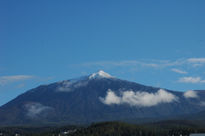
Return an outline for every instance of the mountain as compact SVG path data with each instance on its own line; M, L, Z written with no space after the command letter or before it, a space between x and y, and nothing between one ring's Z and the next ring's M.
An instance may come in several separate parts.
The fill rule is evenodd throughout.
M119 79L108 74L103 71L99 71L90 75L74 79L61 81L47 85L42 85L33 89L29 90L6 104L0 107L0 125L38 125L82 124L104 121L115 121L115 120L136 122L145 120L154 119L158 120L162 119L166 119L187 114L194 114L205 110L205 91L202 90L198 91L193 91L181 92L164 89L142 85L137 83Z

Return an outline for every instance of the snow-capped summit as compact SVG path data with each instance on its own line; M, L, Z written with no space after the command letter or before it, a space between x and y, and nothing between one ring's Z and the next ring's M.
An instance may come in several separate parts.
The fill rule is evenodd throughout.
M155 121L167 120L171 118L176 119L180 119L184 115L183 119L189 119L205 121L205 113L204 115L205 107L204 103L205 101L205 91L201 90L192 92L187 95L183 92L178 92L170 90L164 90L159 88L147 86L113 77L104 71L100 70L101 71L82 77L76 78L53 83L46 85L42 85L27 91L6 104L0 107L0 126L20 126L18 125L31 126L39 125L43 126L71 124L88 124L99 121L105 122L108 121L133 121L133 123L138 123L139 118L143 124L143 120L150 121L157 120Z
M94 73L89 76L89 79L102 78L114 78L109 74L107 73L102 70L100 70L96 73Z

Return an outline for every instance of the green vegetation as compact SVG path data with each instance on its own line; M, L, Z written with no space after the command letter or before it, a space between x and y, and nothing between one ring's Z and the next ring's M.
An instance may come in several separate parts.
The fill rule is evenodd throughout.
M107 122L91 124L90 126L86 127L73 126L57 127L43 127L39 128L33 127L4 127L0 128L0 135L6 136L10 136L18 134L21 136L57 136L61 135L62 136L66 135L73 136L189 136L190 133L205 133L205 128L202 124L198 125L198 123L195 123L187 121L163 121L163 122L144 124L141 125L131 124L120 122Z
M163 122L163 124L166 126L162 127L161 124L161 123L156 124L158 123L139 125L129 124L121 122L108 122L96 124L91 125L90 127L86 128L80 130L75 133L71 134L73 136L174 136L181 136L179 135L186 136L184 135L188 136L191 133L204 133L205 131L205 127L201 126L193 126L189 124L185 125L186 124L180 124L172 122L170 126L169 125L170 122L168 120L167 122Z

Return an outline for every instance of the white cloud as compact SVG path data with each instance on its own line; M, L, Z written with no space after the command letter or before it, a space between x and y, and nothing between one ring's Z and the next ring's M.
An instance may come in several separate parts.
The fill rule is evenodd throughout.
M203 80L199 77L183 77L179 79L178 82L185 83L205 83L205 80Z
M187 59L188 62L195 63L205 63L205 58L191 58Z
M196 91L190 90L185 92L184 93L184 97L187 98L198 98L198 95Z
M178 58L180 59L172 60L159 60L149 59L131 60L113 61L107 61L89 62L81 64L81 66L91 67L95 66L104 67L138 67L142 67L159 68L167 68L175 66L184 66L188 67L202 66L205 64L205 58L188 58L186 59L182 58Z
M68 92L72 91L73 88L77 88L85 86L88 84L88 81L83 81L73 80L69 80L67 81L66 79L65 81L59 82L59 86L57 87L56 91L63 92Z
M25 80L33 78L33 76L27 75L15 75L11 76L1 76L0 79L0 85L5 85L9 83L15 82L23 80Z
M106 61L92 62L84 63L81 65L89 67L95 66L108 67L106 66L112 67L116 67L123 66L127 67L128 66L136 67L136 66L140 67L144 67L159 68L163 68L168 67L181 65L185 63L187 61L183 59L174 60L176 61L164 60L151 60L147 59L149 60L131 60L115 61Z
M116 95L111 89L108 89L107 94L105 98L106 99L100 98L100 99L103 103L108 105L115 104L120 104L121 102L121 98Z
M88 81L81 81L76 83L72 86L75 88L83 87L87 85L88 83Z
M158 64L156 64L152 62L146 62L135 60L127 60L123 61L104 61L94 62L90 62L82 64L84 66L89 66L87 67L92 66L100 66L105 67L109 66L113 67L126 66L139 66L148 67L152 67L156 68L159 67Z
M71 91L70 86L74 83L71 81L65 81L67 80L60 82L59 81L60 85L57 89L57 91L67 92Z
M121 92L121 95L119 96L116 95L113 91L109 89L105 98L102 98L100 97L101 102L108 105L115 104L128 104L131 106L148 107L155 106L161 103L170 103L178 100L178 98L174 95L173 94L162 89L159 90L155 93L141 92L139 91L135 92L131 90Z
M205 63L205 58L190 58L186 60L188 61L187 62L192 64L192 66L196 67L203 66Z
M187 74L187 72L185 71L174 68L172 69L171 70L171 71L181 74Z
M41 113L46 111L49 110L54 109L48 106L42 105L41 103L33 102L32 102L30 103L25 104L25 107L27 111L27 116L32 117L30 118L36 117L41 114Z

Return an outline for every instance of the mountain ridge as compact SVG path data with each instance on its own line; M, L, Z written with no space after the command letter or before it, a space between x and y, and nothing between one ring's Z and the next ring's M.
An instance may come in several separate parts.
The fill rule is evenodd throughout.
M102 71L77 79L65 80L47 85L41 85L25 92L6 104L0 107L0 125L37 124L83 124L95 122L119 120L125 121L129 119L152 118L165 118L169 116L177 116L179 115L196 113L205 110L205 106L199 105L199 103L205 101L204 97L200 97L205 95L205 91L199 91L188 92L186 96L185 93L148 86L143 85L133 82L116 78Z

